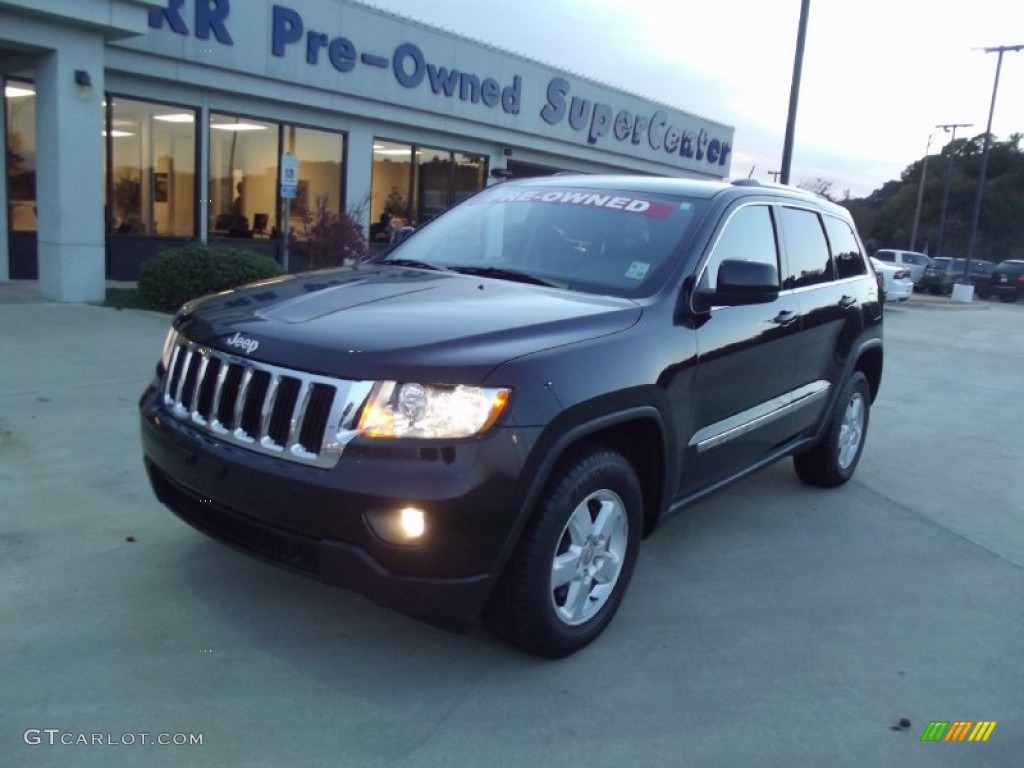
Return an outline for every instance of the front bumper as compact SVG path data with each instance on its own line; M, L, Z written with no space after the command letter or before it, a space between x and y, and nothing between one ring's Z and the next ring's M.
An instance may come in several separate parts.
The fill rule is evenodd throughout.
M484 438L428 448L410 441L349 445L337 466L330 469L303 466L232 446L166 415L152 386L140 401L142 439L146 469L156 497L177 515L206 534L251 554L360 593L378 603L447 626L465 626L474 620L486 602L518 526L517 481L527 449L536 436L532 430L492 429ZM412 503L427 511L428 528L421 544L401 546L386 542L375 533L366 516L372 511L399 509Z

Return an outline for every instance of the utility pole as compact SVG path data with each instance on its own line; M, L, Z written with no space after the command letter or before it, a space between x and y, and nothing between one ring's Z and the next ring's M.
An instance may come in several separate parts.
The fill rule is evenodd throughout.
M942 246L951 177L954 147L957 128L974 126L972 124L939 124L936 128L942 128L946 133L952 132L952 136L948 145L949 150L940 211L939 228L935 253L936 258L942 256Z
M918 191L909 249L911 251L915 251L916 241L923 198L923 194L925 185L930 145L934 135L929 133Z
M984 137L982 156L972 216L971 232L963 278L963 285L970 285L969 273L971 260L974 258L974 254L987 166L988 155L991 141L991 132L1003 54L1007 52L1018 52L1024 49L1024 44L1020 45L988 47L983 49L985 53L998 52L998 57L986 130Z
M801 0L801 9L791 86L789 108L781 168L781 184L789 184L793 150L796 117L798 102L802 69L802 65L810 0Z

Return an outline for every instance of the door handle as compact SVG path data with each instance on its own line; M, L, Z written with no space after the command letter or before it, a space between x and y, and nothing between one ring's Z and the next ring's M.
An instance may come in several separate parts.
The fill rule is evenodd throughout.
M787 310L782 310L773 318L773 322L779 325L786 326L798 319L799 313Z
M853 296L843 295L840 299L838 303L841 308L848 308L852 306L857 303L857 298Z

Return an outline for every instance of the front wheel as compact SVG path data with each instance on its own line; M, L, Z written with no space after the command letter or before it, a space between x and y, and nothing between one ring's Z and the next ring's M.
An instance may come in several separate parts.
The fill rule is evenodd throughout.
M819 442L810 451L794 456L794 465L797 475L806 483L822 487L836 487L844 483L852 477L862 454L868 426L870 403L870 387L864 374L856 370L846 382L834 407L829 426Z
M577 651L595 639L610 622L622 600L635 565L642 526L642 500L639 482L631 465L619 453L594 447L576 453L560 464L538 502L511 561L497 587L483 617L497 636L524 650L547 658L560 658Z

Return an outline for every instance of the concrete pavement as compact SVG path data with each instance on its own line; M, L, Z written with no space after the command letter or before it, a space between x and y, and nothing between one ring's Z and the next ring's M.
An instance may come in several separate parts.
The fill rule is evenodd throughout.
M69 766L607 766L1016 766L1024 752L1024 410L1024 306L918 297L886 310L886 373L871 419L866 452L855 479L835 492L802 487L786 461L678 515L644 542L631 589L613 625L591 648L561 662L542 662L506 648L483 631L452 635L234 552L190 529L154 500L143 474L134 406L157 360L169 317L155 313L40 302L30 286L0 286L0 733L0 765ZM921 743L929 720L997 720L987 743ZM202 745L141 745L139 734L202 734ZM60 744L82 734L115 744ZM903 716L913 723L905 730L890 729Z

